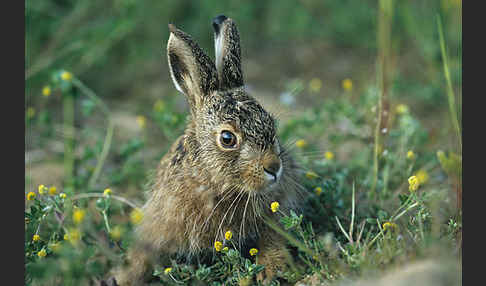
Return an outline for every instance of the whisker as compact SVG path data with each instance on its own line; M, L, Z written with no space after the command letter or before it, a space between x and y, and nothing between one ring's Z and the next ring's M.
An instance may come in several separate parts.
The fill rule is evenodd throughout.
M229 223L230 224L231 224L233 217L237 209L237 205L239 204L237 204L234 209L230 218ZM244 192L244 189L241 189L242 192ZM240 203L238 202L242 199L240 198L241 199L237 202Z
M231 209L231 208L238 198L240 198L241 201L241 195L245 192L241 189L236 197L233 201L231 205L229 206L227 211L225 213L218 227L218 229L215 235L215 241L213 242L216 242L217 238L220 233L221 228L224 221L228 213ZM237 206L236 204L235 208Z
M257 210L258 206L256 205L257 203L257 196L252 193L251 192L252 200L253 217L254 227L258 237L259 235L259 233L257 219L258 214Z
M223 196L218 202L214 208L212 210L209 216L208 217L205 221L201 229L203 231L204 231L206 226L209 221L209 220L218 206L225 198L229 197L230 194L234 194L236 192L236 188L231 188L227 193L223 195Z
M293 178L289 176L286 178L288 181L288 183L292 184L294 188L293 189L297 192L295 192L302 200L305 199L305 194L307 193L307 189L299 183ZM283 186L288 190L290 189L287 184Z
M246 216L246 212L249 200L250 200L250 195L249 193L243 214L243 218L240 223L239 238L239 247L241 250L241 238L242 228L243 226L243 231L244 229L245 220ZM244 235L244 231L243 232Z

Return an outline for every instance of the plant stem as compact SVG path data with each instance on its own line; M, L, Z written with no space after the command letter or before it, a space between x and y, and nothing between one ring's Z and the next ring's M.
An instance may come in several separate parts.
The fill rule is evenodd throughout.
M96 182L101 172L101 170L104 164L109 152L114 132L114 123L111 118L111 114L108 108L104 102L90 89L77 79L73 79L73 84L82 91L85 95L89 97L98 104L101 109L106 116L108 121L107 131L105 137L103 148L99 157L97 164L89 181L88 185L88 189L92 189Z
M454 130L455 130L459 146L460 153L462 153L462 141L461 130L457 116L457 109L455 101L455 95L452 86L449 69L447 53L446 52L445 43L442 26L441 20L439 15L437 15L437 21L439 36L441 52L442 57L443 61L444 74L446 79L447 85L447 94L448 98L449 108L450 115Z
M75 101L74 96L70 91L64 95L63 100L63 130L65 135L64 138L64 160L65 182L71 194L75 194L74 185L74 164L75 160L74 155L74 148L75 142L74 138L75 134L74 122L75 118Z
M352 196L352 212L351 221L350 225L349 236L351 239L351 244L353 244L353 230L355 214L355 184L353 181Z
M104 164L110 149L111 145L111 143L114 131L114 122L109 117L108 122L107 132L106 134L104 143L103 148L96 166L88 184L88 189L94 188L93 187L101 172L101 170Z
M449 70L449 62L446 51L444 37L444 33L442 29L442 23L438 14L437 17L437 25L439 32L440 48L442 56L442 60L444 64L444 73L447 83L447 97L449 104L449 111L454 129L456 131L457 139L459 143L459 150L462 151L462 145L461 128L459 125L459 121L457 118L457 110L454 92L452 85L451 76Z
M391 221L394 221L401 217L403 215L410 210L415 207L419 205L419 203L417 202L409 206L403 211L395 217L393 217L392 216Z
M289 242L302 251L306 253L312 257L312 256L317 255L317 253L313 253L315 252L309 248L304 244L296 239L291 235L282 229L275 223L269 218L265 215L263 215L264 220L267 225L275 231L285 237Z
M75 200L86 198L102 198L104 197L103 193L83 193L73 196L72 198L73 202ZM141 208L137 204L130 201L122 197L114 195L111 195L111 198L122 202L132 207L133 208Z
M107 229L108 235L110 235L111 231L111 229L109 225L107 214L105 210L102 211L103 216L106 229Z
M455 131L458 142L459 148L459 152L462 156L462 141L461 128L459 124L458 117L457 113L458 113L455 101L455 95L452 86L449 69L447 53L446 52L445 43L442 26L441 20L439 15L437 15L437 21L440 43L442 57L443 61L444 73L446 79L447 85L447 92L449 107L449 111L453 127ZM457 207L458 211L462 210L462 187L461 182L459 177L455 191L456 191Z
M378 160L381 143L382 142L381 133L386 133L388 124L389 110L389 104L388 100L389 86L390 81L389 76L389 68L391 44L391 21L393 13L393 0L380 0L379 4L378 23L378 32L377 36L378 46L378 83L380 91L379 93L378 108L378 118L375 130L373 171L373 177L372 186L369 194L373 197L375 196L376 187L378 179L379 165Z

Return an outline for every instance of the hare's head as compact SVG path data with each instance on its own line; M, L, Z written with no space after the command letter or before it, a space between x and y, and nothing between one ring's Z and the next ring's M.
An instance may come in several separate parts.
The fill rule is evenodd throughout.
M193 156L201 163L197 166L204 169L212 182L222 184L223 189L232 188L244 189L249 192L263 192L272 188L279 183L286 172L286 160L276 135L275 119L245 90L242 71L239 35L233 20L222 15L213 19L215 42L215 64L191 37L171 24L169 26L170 33L167 50L170 74L176 88L186 96L192 114L186 135L193 137Z

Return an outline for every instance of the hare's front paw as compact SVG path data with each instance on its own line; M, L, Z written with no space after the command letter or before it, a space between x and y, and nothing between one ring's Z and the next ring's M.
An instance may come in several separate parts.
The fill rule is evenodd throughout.
M261 283L264 285L269 285L275 276L274 270L272 269L265 269L265 270L257 274L256 278L257 280L257 282Z
M256 277L258 282L262 283L264 285L268 285L276 278L278 273L285 270L286 266L286 256L285 250L281 249L270 249L262 249L261 257L258 257L257 264L264 265L265 269L262 272L258 273Z

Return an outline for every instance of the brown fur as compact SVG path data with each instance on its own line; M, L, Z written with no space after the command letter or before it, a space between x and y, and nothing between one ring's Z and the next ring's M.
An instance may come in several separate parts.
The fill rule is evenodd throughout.
M265 272L258 278L270 280L285 264L285 240L264 224L262 214L278 221L279 213L271 213L270 204L278 200L281 212L286 213L297 206L296 166L288 153L280 144L276 135L274 118L252 97L244 90L241 69L238 33L234 21L225 17L224 22L215 24L216 46L216 62L221 64L217 71L213 62L203 52L190 36L170 25L170 35L167 49L171 76L176 86L187 98L192 113L184 133L173 144L170 150L162 159L148 200L142 209L144 216L136 231L137 240L128 253L128 268L117 271L115 275L119 285L140 285L150 274L150 268L160 254L182 253L195 256L204 249L213 249L215 240L224 241L224 233L230 229L233 233L232 241L237 242L238 248L247 238L255 238L259 249L258 262L265 265ZM227 130L236 135L237 143L233 149L224 148L218 140L222 130ZM280 178L275 183L269 173L277 174L281 164Z

